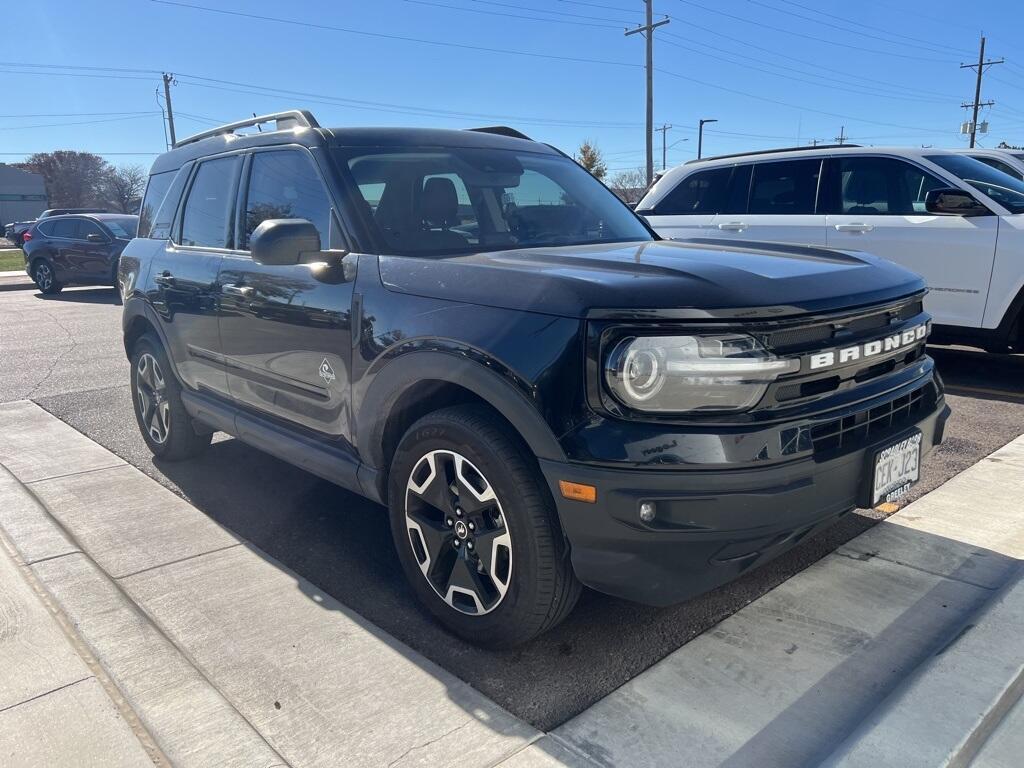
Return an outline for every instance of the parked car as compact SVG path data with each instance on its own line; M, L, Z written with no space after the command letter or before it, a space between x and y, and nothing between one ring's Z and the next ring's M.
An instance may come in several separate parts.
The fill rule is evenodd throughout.
M1024 182L957 152L925 149L835 146L813 149L781 150L693 161L668 171L636 208L664 238L706 238L780 242L868 251L922 274L929 290L925 308L935 317L934 340L962 342L995 351L1024 350Z
M520 644L564 619L585 586L656 606L682 601L728 581L771 559L854 509L898 498L917 480L922 457L941 441L949 409L925 345L930 323L920 277L884 259L818 248L663 242L611 192L563 153L507 128L468 130L320 128L310 113L296 111L239 122L181 141L152 165L139 235L122 254L123 330L136 418L149 450L167 461L199 456L218 429L388 507L397 560L419 602L450 630L479 644ZM261 133L234 131L273 122Z
M975 148L960 150L961 154L971 157L1015 178L1024 181L1024 150L986 149Z
M136 233L140 217L132 215L97 213L86 215L58 215L39 220L24 234L24 249L25 270L44 294L57 294L64 286L74 284L104 284L116 287L118 261L123 250Z
M18 246L21 247L24 241L24 235L36 221L55 216L79 213L106 213L107 209L97 208L63 208L61 209L48 209L43 212L34 220L8 223L4 228L4 236Z

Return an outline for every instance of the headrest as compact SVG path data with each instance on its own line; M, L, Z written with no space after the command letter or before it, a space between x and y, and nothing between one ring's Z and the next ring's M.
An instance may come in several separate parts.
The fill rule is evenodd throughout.
M458 197L455 185L451 179L443 177L433 177L427 179L424 185L420 205L422 219L432 227L448 227L458 221Z

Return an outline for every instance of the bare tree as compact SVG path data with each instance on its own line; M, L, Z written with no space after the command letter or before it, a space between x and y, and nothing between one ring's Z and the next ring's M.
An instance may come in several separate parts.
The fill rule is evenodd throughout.
M147 178L146 170L141 165L125 165L125 166L109 168L103 178L101 191L107 205L122 213L138 213L140 206L140 202Z
M600 180L604 178L607 172L607 168L604 162L600 150L588 139L581 144L577 152L577 159L581 166L591 173L594 177Z
M620 171L612 177L609 183L610 189L626 203L633 204L639 202L646 188L646 171L642 168Z
M59 150L51 153L39 153L31 155L24 163L18 165L23 169L38 173L44 177L50 207L88 207L103 203L102 187L109 166L103 158L91 153L66 150Z

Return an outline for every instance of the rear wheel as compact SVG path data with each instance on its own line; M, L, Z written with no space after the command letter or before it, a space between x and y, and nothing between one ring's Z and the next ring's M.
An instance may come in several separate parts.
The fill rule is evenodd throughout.
M196 432L194 421L186 412L180 396L181 388L171 370L162 346L155 338L147 334L141 337L134 346L132 357L131 388L136 419L145 442L155 456L172 461L187 459L202 453L211 442L212 432L206 431Z
M565 619L582 590L571 569L568 553L547 486L532 460L501 419L482 406L461 406L440 410L416 422L403 437L392 463L389 494L392 531L400 562L420 602L448 629L472 642L493 647L511 646L523 643Z
M44 259L40 259L34 265L32 271L32 279L43 294L52 295L60 292L63 287L56 279L54 270L51 264Z

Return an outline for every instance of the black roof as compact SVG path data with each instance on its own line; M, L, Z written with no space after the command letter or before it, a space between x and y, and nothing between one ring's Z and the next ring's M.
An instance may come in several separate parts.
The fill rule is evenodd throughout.
M560 153L543 143L492 131L424 128L366 127L316 128L311 127L252 133L243 135L231 133L220 134L183 144L159 156L154 162L150 173L159 173L178 169L185 163L191 160L231 150L286 144L296 144L309 147L326 145L343 147L459 147L505 149L545 153L555 155Z

